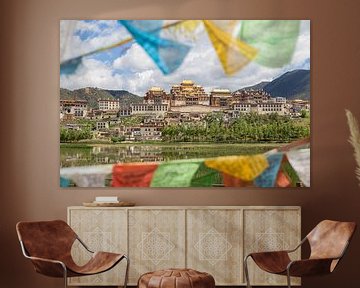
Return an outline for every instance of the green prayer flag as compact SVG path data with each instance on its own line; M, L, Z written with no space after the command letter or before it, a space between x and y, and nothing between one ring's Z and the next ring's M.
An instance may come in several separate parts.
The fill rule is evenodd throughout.
M191 181L191 187L211 187L215 184L219 184L218 185L222 184L222 176L220 172L219 174L219 171L212 169L208 167L203 163L201 163L201 164L193 177Z
M191 187L191 182L193 177L198 170L200 166L204 160L200 159L193 159L191 160L181 160L175 161L165 162L159 165L159 166L154 173L150 187Z
M238 36L240 40L258 49L258 53L254 60L257 63L271 68L281 67L287 64L291 61L298 37L300 28L300 20L243 20L241 23L241 27Z
M282 163L281 168L283 171L288 177L291 182L291 186L293 187L297 186L295 185L300 182L300 178L298 176L296 172L288 161L284 162L286 163Z

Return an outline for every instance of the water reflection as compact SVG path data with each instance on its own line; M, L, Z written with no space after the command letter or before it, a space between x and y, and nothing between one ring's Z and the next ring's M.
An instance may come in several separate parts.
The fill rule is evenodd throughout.
M72 145L61 145L60 150L61 167L92 165L103 164L111 164L121 162L125 163L136 162L158 162L181 159L204 158L231 155L242 155L260 153L270 150L279 146L279 144L190 144L158 145L127 144L114 145Z

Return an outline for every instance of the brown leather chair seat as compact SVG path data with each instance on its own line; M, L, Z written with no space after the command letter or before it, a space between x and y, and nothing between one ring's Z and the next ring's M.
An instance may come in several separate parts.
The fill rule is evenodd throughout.
M124 254L98 251L94 252L89 249L67 223L61 220L55 220L53 221L23 222L19 222L16 226L17 231L23 253L26 258L30 259L33 264L36 271L41 274L52 277L60 277L64 278L64 287L67 287L67 277L86 276L101 273L111 269L124 259L127 261L126 271L124 283L124 287L126 288L128 275L128 257ZM72 257L71 250L75 241L79 241L85 249L89 252L90 259L84 266L78 266Z
M356 227L356 222L344 222L325 220L319 223L301 242L298 246L291 250L277 251L268 251L251 253L246 256L244 260L244 269L247 286L249 288L251 287L249 279L247 260L251 257L260 269L270 273L287 276L288 287L291 288L291 276L300 277L329 274L333 272L337 265L344 255L355 231ZM291 260L288 254L295 251L303 245L307 240L311 249L311 253L308 259Z
M187 288L185 287L194 288L215 288L215 281L212 275L204 272L200 272L195 270L189 269L167 269L147 273L142 275L139 279L138 284L138 288Z

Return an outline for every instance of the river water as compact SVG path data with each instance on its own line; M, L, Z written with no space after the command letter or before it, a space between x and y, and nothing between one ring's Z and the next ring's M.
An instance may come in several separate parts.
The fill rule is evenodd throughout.
M158 162L181 159L208 158L220 156L235 155L246 155L250 154L263 153L280 146L281 144L201 144L177 144L135 144L96 144L92 145L76 144L61 144L60 149L60 153L61 167L81 166L90 165L111 164L121 162L125 163L138 162Z

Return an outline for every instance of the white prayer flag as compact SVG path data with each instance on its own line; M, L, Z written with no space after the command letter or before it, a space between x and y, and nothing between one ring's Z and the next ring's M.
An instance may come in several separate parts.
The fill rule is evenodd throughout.
M293 150L286 153L288 159L291 165L298 175L300 179L306 187L310 187L310 149L299 149L297 150Z

